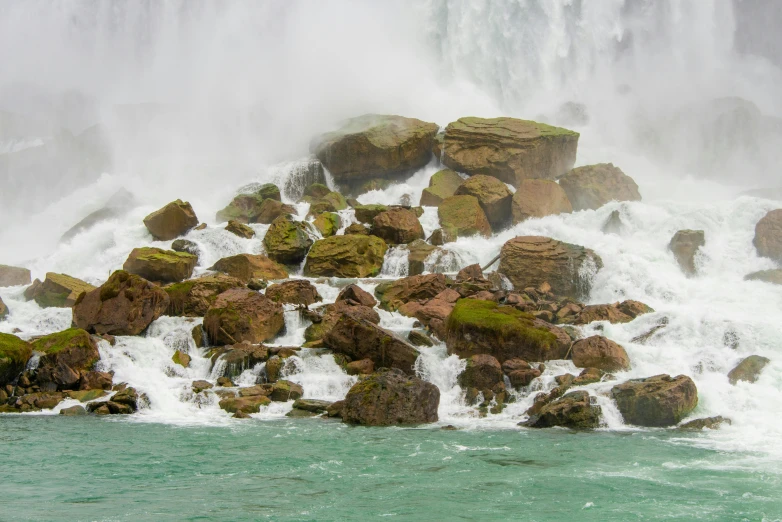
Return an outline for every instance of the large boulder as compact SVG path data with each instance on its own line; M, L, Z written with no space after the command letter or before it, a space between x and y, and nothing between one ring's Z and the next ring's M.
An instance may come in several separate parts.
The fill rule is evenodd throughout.
M179 199L168 204L162 208L148 215L144 219L144 223L150 233L156 240L163 241L169 241L183 235L200 223L189 202L184 202Z
M586 391L573 391L543 406L538 413L531 415L528 421L524 422L523 425L536 428L544 428L557 426L578 429L591 429L598 428L600 424L600 418L602 411L601 407L593 403L592 399Z
M276 336L284 327L284 317L282 305L257 292L243 288L232 288L219 295L204 317L204 327L212 344L233 344L245 341L252 343L260 343Z
M427 164L431 156L432 143L439 127L435 124L405 117L368 114L348 120L338 129L315 138L310 145L311 150L337 181L347 181L388 175L417 169Z
M340 228L342 223L341 219L338 213L329 211L330 212L323 212L316 217L312 224L320 233L324 238L332 236L336 234Z
M571 354L574 365L580 368L595 368L607 372L624 371L630 369L630 360L624 348L618 344L602 336L592 336L587 338L578 340L572 345Z
M446 339L446 322L458 299L460 299L460 294L456 291L452 289L446 289L438 294L433 298L422 304L413 300L399 307L399 311L402 315L415 317L441 339Z
M90 371L100 358L96 343L87 331L79 328L72 328L67 330L42 337L32 343L33 350L42 353L36 373L37 380L40 386L44 387L51 382L58 390L78 389L82 374Z
M542 179L530 179L521 181L512 199L511 209L513 225L530 218L541 218L546 216L572 212L573 208L563 188L554 181Z
M513 195L506 185L496 177L478 174L470 177L461 184L456 191L455 195L464 195L476 197L493 230L499 230L510 223L511 215L511 203Z
M203 317L218 295L231 288L245 286L239 279L223 274L201 276L199 278L168 285L163 288L169 296L169 305L165 315L174 316Z
M431 299L441 292L446 289L446 277L442 274L429 274L406 277L395 281L382 283L375 288L375 296L379 299L381 308L391 311L395 311L402 305L408 302L415 300Z
M271 224L275 220L281 216L294 215L297 213L295 207L291 205L285 204L275 199L266 198L261 204L259 210L252 223Z
M150 281L165 283L177 282L182 281L191 277L198 261L198 257L189 253L150 247L134 248L123 265L123 269L129 273L138 275Z
M335 302L347 301L345 302L351 302L372 308L378 303L373 296L368 292L362 289L357 284L350 284L341 290Z
M87 293L73 308L73 320L76 326L92 333L115 335L137 335L144 331L150 323L162 315L169 306L169 296L164 290L139 276L123 271L115 271L102 286Z
M230 220L225 228L226 231L231 233L239 237L246 239L252 239L255 235L255 230L247 225L246 225L234 220Z
M381 238L388 244L406 244L418 239L423 240L425 237L424 230L415 213L411 210L399 207L394 207L375 216L372 222L371 234Z
M768 358L757 355L751 355L742 360L741 362L728 373L729 382L734 385L741 381L752 383L756 382L762 371L770 361Z
M782 264L782 209L777 209L768 212L756 225L753 243L759 256L770 258Z
M354 360L371 359L376 368L397 368L409 374L414 374L414 365L419 353L412 345L397 337L392 333L367 320L350 313L343 313L335 324L323 338L324 345L336 352L344 354Z
M684 273L690 276L696 274L695 260L695 256L699 248L705 245L705 234L703 230L678 230L672 238L668 246L669 250L673 253L676 260L682 269Z
M438 208L438 215L442 228L447 231L449 235L459 237L472 236L478 234L487 237L491 235L491 226L477 198L470 195L459 195L446 198Z
M294 279L269 286L265 292L266 297L275 302L305 306L311 305L322 300L322 299L315 286L307 280L301 279Z
M782 269L773 269L769 270L765 270L752 273L747 275L744 279L747 280L760 281L780 285L782 285Z
M551 238L539 236L519 236L506 242L501 249L498 272L506 276L517 290L532 287L537 288L547 282L554 294L576 298L587 297L592 286L589 276L581 271L585 268L601 269L603 265L601 258L591 250L581 246L562 242Z
M420 275L425 271L426 267L425 262L436 250L438 253L443 252L439 248L430 244L423 240L416 240L408 245L408 275Z
M354 207L355 216L358 221L362 223L372 223L375 217L388 210L388 206L380 204L368 204L366 205L358 205Z
M509 306L501 306L494 302L475 299L462 299L457 301L447 321L446 342L448 353L464 358L477 354L489 354L498 359L501 363L509 359L519 358L528 361L544 361L564 358L570 346L570 338L565 331Z
M559 179L559 183L565 192L574 210L581 210L596 209L611 201L640 201L641 197L637 185L633 179L625 174L611 163L584 166L573 169Z
M315 242L309 252L304 268L304 276L349 277L374 277L381 271L387 246L383 240L375 236L347 235L330 237Z
M503 383L504 378L502 368L498 360L491 355L483 354L470 356L464 370L459 376L458 381L463 388L475 388L478 390L492 389L499 383Z
M698 400L697 389L694 382L688 376L680 375L674 378L668 375L658 375L652 377L627 381L612 388L612 395L626 423L635 425L653 427L663 427L676 425L697 406Z
M430 179L428 188L423 189L419 204L422 206L438 206L446 199L454 195L457 190L464 180L455 172L449 169L444 169L435 173Z
M226 207L216 213L216 222L225 222L235 220L241 223L256 223L261 212L261 207L265 198L254 194L240 194L235 197Z
M0 333L0 387L4 386L12 382L25 368L27 362L32 355L31 344L11 334Z
M305 341L309 342L323 340L328 333L344 314L348 314L358 319L363 319L375 324L380 324L380 319L379 314L373 308L359 304L351 300L342 300L330 305L326 305L317 311L321 312L319 317L313 317L315 322L306 328L304 333Z
M31 274L30 270L25 268L5 265L0 265L0 287L23 285L29 285L31 282Z
M305 223L292 220L289 216L279 216L272 223L263 239L263 243L269 258L279 263L286 264L298 264L304 259L313 243L307 232Z
M472 175L481 174L493 176L516 187L525 179L532 178L554 179L571 169L575 162L579 134L572 131L535 122L504 117L490 119L467 117L450 123L446 128L441 147L443 164L451 169Z
M35 300L38 305L42 307L73 307L81 295L94 289L95 287L79 279L63 274L50 273L46 273L46 279L41 283L37 278L29 288L25 290L24 295L28 300Z
M212 361L212 369L210 370L214 375L218 360L222 363L218 369L220 376L233 379L241 375L245 370L252 369L258 364L269 360L269 351L267 347L259 344L252 344L248 342L242 342L236 344L230 345L210 351L210 357Z
M439 406L440 392L436 386L419 378L409 376L398 370L379 371L354 385L346 395L342 410L342 422L372 426L406 425L437 422L438 418L437 411Z
M283 266L263 255L241 254L219 259L210 269L225 273L246 283L254 279L269 280L284 279L288 277L288 272Z

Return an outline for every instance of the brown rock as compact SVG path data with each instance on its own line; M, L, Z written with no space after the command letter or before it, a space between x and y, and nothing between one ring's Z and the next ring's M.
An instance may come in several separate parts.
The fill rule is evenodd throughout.
M503 383L503 374L501 366L497 359L490 355L484 354L472 355L468 360L464 371L458 376L459 384L464 388L472 387L480 390L488 389L490 390L499 383Z
M479 264L474 264L466 267L460 270L457 274L455 280L457 283L466 281L475 280L485 280L483 276L483 272Z
M343 289L339 294L335 302L346 301L352 301L361 305L372 308L378 303L373 296L355 284L350 284Z
M472 176L463 182L456 191L455 195L466 195L475 197L483 210L493 230L497 231L508 225L511 219L511 202L513 195L506 185L496 177L478 174Z
M782 269L772 269L770 270L766 270L754 272L745 276L744 280L752 280L761 281L769 283L778 285L782 285Z
M438 216L442 227L449 237L468 237L478 234L487 237L491 236L491 226L477 198L469 195L456 195L444 200L438 208Z
M253 279L273 280L278 279L286 279L288 276L287 270L281 265L262 255L242 254L223 258L216 262L210 269L220 271L236 278L245 283Z
M222 348L210 351L212 362L212 372L218 361L225 364L224 365L220 375L229 379L237 377L246 370L254 368L256 365L265 361L269 358L269 350L266 346L258 344L252 344L248 342L242 342L235 344L226 346Z
M230 220L225 228L225 230L245 239L249 239L255 236L255 231L250 227L239 222L234 220Z
M632 178L626 175L612 163L584 166L573 169L559 180L559 184L565 192L574 210L596 209L611 201L640 201L641 197L637 185Z
M283 282L267 287L265 294L268 298L275 302L305 306L311 305L322 300L322 299L315 286L307 280L301 279L297 279Z
M303 394L303 388L298 384L285 380L279 380L273 384L273 389L271 396L272 401L281 402L286 402L292 400L296 400L301 398Z
M305 331L305 340L309 342L323 339L326 335L334 326L343 314L348 314L366 320L375 324L379 324L380 320L379 314L372 308L356 304L354 301L339 301L332 305L328 305L322 308L323 312L320 321L309 326Z
M189 202L184 202L179 199L168 204L162 208L150 214L144 218L144 223L150 233L156 240L163 241L167 241L172 240L186 233L191 229L198 225L199 221Z
M232 344L247 341L251 343L259 343L275 337L284 327L283 309L281 305L252 290L240 288L233 288L219 295L212 306L208 310L204 319L204 328L213 344Z
M728 374L729 382L734 385L741 381L752 383L755 383L763 369L770 361L768 358L756 355L752 355L742 360L735 368L733 368Z
M676 425L697 406L698 400L697 388L694 383L689 377L682 375L673 378L668 375L658 375L648 378L628 381L612 388L612 395L626 423L642 426L661 427Z
M149 247L134 248L123 265L123 270L129 273L138 275L150 281L169 283L181 281L192 276L195 267L198 261L198 257L192 254Z
M42 353L36 373L38 383L43 387L48 383L53 383L60 390L71 390L79 388L81 373L89 371L100 358L96 343L86 331L76 328L72 328L61 332L42 337L32 343L33 350Z
M407 277L392 282L382 283L376 287L375 293L379 300L381 308L391 311L395 311L403 304L415 300L429 299L434 297L441 292L446 289L446 280L444 274L428 274Z
M284 204L277 200L268 198L261 203L259 211L252 222L255 222L263 224L272 224L279 216L296 215L296 208L293 206L288 204Z
M703 230L679 230L673 237L670 242L668 247L673 253L676 260L684 272L687 276L695 275L696 271L695 262L695 256L700 247L705 246L705 235Z
M753 243L759 256L766 257L774 260L779 263L782 263L782 209L777 209L768 212L756 225Z
M113 376L111 373L98 371L88 371L86 372L82 372L79 384L79 390L107 390L111 389L113 382Z
M257 396L225 398L219 401L219 407L229 413L234 413L238 418L242 418L250 414L259 413L262 406L268 406L271 402L271 398L261 395L255 395Z
M42 283L36 279L33 283L24 293L25 298L29 300L35 300L38 305L44 308L51 307L69 308L73 306L83 294L96 288L95 287L83 281L64 274L50 273L46 273L46 278Z
M194 279L169 285L163 288L171 299L165 315L176 316L203 317L214 302L219 294L231 288L244 287L243 283L237 278L222 274L204 276Z
M530 218L541 218L546 216L572 212L572 206L565 192L560 185L553 181L541 179L527 179L520 183L515 194L513 195L511 208L513 225Z
M598 305L589 305L584 307L572 323L578 325L588 324L595 321L607 321L613 324L630 322L634 318L620 311L616 304L602 304Z
M350 375L368 375L374 372L374 362L370 359L362 359L360 360L351 362L346 365L346 372Z
M379 237L389 244L406 244L418 239L424 239L425 235L422 227L415 213L410 210L399 207L394 207L373 217L371 233L376 236Z
M31 284L31 274L29 269L5 265L0 265L0 287L27 285Z
M588 393L584 391L575 391L567 394L543 406L537 414L531 416L523 425L536 428L542 428L558 426L576 429L591 429L598 428L600 424L601 408L593 403Z
M380 273L385 257L387 246L383 240L375 236L347 235L329 237L315 242L310 250L303 270L305 276L344 277L373 277Z
M593 336L576 341L573 345L571 351L573 362L577 367L584 368L596 368L608 372L629 370L630 366L630 361L628 355L623 347L604 337L600 336Z
M370 235L370 229L366 226L360 223L353 223L346 228L344 232L345 235Z
M425 263L432 253L436 251L441 251L438 248L422 240L418 239L409 244L408 245L408 275L421 275L425 270Z
M447 198L453 196L464 180L455 172L449 169L444 169L434 174L430 179L428 188L423 189L419 205L423 206L438 206Z

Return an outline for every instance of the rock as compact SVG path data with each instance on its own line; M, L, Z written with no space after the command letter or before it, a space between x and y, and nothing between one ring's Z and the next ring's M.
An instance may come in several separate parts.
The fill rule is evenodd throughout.
M232 344L248 341L252 343L259 343L275 337L284 327L284 318L282 306L263 295L251 290L242 288L232 288L219 295L204 317L204 328L212 344Z
M586 367L579 375L579 376L573 379L571 384L574 386L581 386L601 382L606 375L606 372L598 368L590 367ZM609 377L614 378L610 374Z
M730 419L719 416L703 418L693 420L680 425L679 428L686 430L697 430L708 429L712 430L717 429L723 424L733 424Z
M313 157L305 160L296 165L291 168L283 186L283 192L289 200L298 201L304 194L306 189L313 185L326 183L325 173L322 164Z
M430 179L428 188L423 189L419 205L424 206L438 206L446 199L454 195L457 190L464 180L455 172L449 169L444 169L435 173Z
M483 354L480 354L469 357L464 371L459 375L458 380L459 384L464 388L468 388L472 387L481 390L487 389L490 390L499 383L503 383L503 374L501 366L498 360L491 355Z
M596 209L612 201L640 201L641 197L637 185L633 179L625 174L611 163L578 167L571 170L566 175L559 179L559 184L566 193L574 211Z
M369 235L370 233L369 228L362 224L358 223L355 223L350 225L345 229L344 234L347 235Z
M592 250L579 246L540 236L520 236L506 241L501 250L498 272L507 277L514 286L519 289L539 286L546 281L554 294L575 298L588 296L591 286L590 278L583 275L583 271L599 270L603 266L602 261Z
M78 416L87 415L87 411L84 407L79 405L76 405L60 410L59 414L65 416Z
M144 331L150 323L162 315L169 305L169 297L165 291L142 278L124 271L115 271L102 286L87 293L73 308L73 322L80 328L99 335L137 335Z
M444 165L458 172L464 172L472 175L481 174L493 176L516 187L526 178L542 178L553 179L567 172L574 165L579 134L572 131L535 122L509 118L499 118L487 119L470 117L460 119L447 125L442 145L442 161Z
M749 280L760 281L778 285L782 285L782 269L773 269L769 270L766 270L754 272L744 277L745 280Z
M428 239L429 243L436 246L441 246L447 243L451 242L456 241L457 237L455 229L447 229L439 228L434 230L432 234Z
M304 275L310 277L342 277L353 278L374 277L379 273L382 267L387 246L383 240L375 236L349 235L351 236L336 236L316 241L310 250L304 268Z
M0 333L0 386L5 386L10 384L25 368L27 362L32 355L32 348L29 343L11 334Z
M200 250L198 246L195 242L183 239L177 239L172 242L171 249L176 252L188 253L197 256L200 254Z
M705 245L705 234L703 230L678 230L671 240L668 247L673 253L676 260L684 272L687 276L695 275L696 271L695 262L695 256L699 248Z
M199 221L189 202L184 202L179 199L168 204L162 208L148 215L144 219L144 223L149 232L156 240L163 241L169 241L185 234L191 229L198 225Z
M602 336L592 336L587 338L576 341L572 346L571 350L572 360L576 367L583 368L596 368L606 372L625 371L630 368L630 360L624 348L618 344Z
M632 343L646 344L657 332L667 327L669 321L667 317L663 317L660 319L660 323L654 326L648 331L642 334L631 339Z
M129 273L138 275L150 281L161 282L165 283L182 281L191 277L199 258L191 254L150 247L134 248L123 265L123 270Z
M698 396L697 389L693 381L688 376L680 375L674 378L668 375L659 375L643 379L631 380L613 387L612 395L625 421L629 424L652 427L663 427L676 425L696 407L698 402Z
M560 185L553 181L542 179L529 179L521 181L516 192L513 196L511 205L512 223L517 224L530 218L541 218L546 216L572 212L572 206L565 192Z
M324 197L332 192L330 188L322 183L315 183L308 186L304 189L303 194L302 201L309 202L316 201Z
M2 320L6 318L9 313L9 311L7 305L3 302L1 298L0 299L0 320Z
M242 414L247 415L257 413L259 413L262 406L268 406L271 402L271 398L261 395L255 395L257 396L241 397L228 397L219 401L220 408L229 413L233 413L238 415L238 418L242 418Z
M511 222L511 203L513 195L506 185L496 177L478 174L472 176L463 182L455 192L456 196L463 195L472 196L476 198L493 230L499 231Z
M245 283L255 279L267 280L286 279L288 275L287 271L283 266L263 255L241 254L219 259L210 269L222 272L236 278Z
M90 213L76 224L66 231L60 238L60 242L67 242L80 233L86 231L102 221L125 216L129 210L137 206L136 198L129 192L123 188L114 193L109 199L103 207Z
M418 239L408 244L408 275L421 275L425 270L425 262L432 253L441 250L436 247L427 243L424 240Z
M370 359L363 359L351 362L346 365L345 369L348 375L368 375L373 373L375 368L373 361Z
M281 196L280 189L275 185L271 183L267 183L260 186L254 190L254 193L264 199L269 199L275 201L281 201Z
M772 259L778 263L782 263L782 209L777 209L768 212L756 225L753 243L759 256L766 257Z
M355 384L346 395L342 409L342 422L372 426L402 425L430 423L438 421L437 410L439 406L440 394L439 389L434 385L416 377L411 377L398 370L389 370L377 373Z
M632 300L626 300L615 305L619 311L633 319L641 315L648 313L653 313L654 309L641 302Z
M68 391L67 390L66 395L70 398L79 401L83 403L92 401L105 396L109 393L105 390L101 389L92 389L90 390Z
M559 426L576 429L594 429L600 426L601 407L593 403L591 398L586 391L573 391L543 406L539 413L530 416L529 420L523 424L529 427L542 428Z
M315 138L309 147L337 181L343 181L375 177L384 177L388 175L417 169L427 164L431 155L432 142L438 130L438 125L400 116L389 116L368 114L348 120L338 129Z
M382 283L375 288L375 295L379 300L381 308L390 311L397 311L402 304L415 300L430 299L446 289L446 277L442 274L428 274L407 277L394 281Z
M491 236L491 226L477 198L467 195L453 196L444 200L438 208L438 214L441 226L444 230L448 231L449 236L464 237L472 236L478 234L487 237Z
M246 341L210 351L210 357L212 361L212 367L211 371L214 372L218 360L225 364L222 371L218 372L221 377L225 377L229 379L240 376L245 370L252 369L257 365L269 359L269 351L267 347L259 344L252 344Z
M225 230L241 238L250 239L255 236L255 231L250 227L239 222L234 220L230 220L225 228Z
M602 228L602 231L607 234L614 234L621 235L625 227L625 226L621 218L620 212L617 210L613 210L604 224Z
M381 213L374 217L372 224L371 233L376 236L381 238L388 244L406 244L418 239L422 240L425 237L423 229L415 213L410 210L399 207L395 207Z
M734 385L741 381L753 383L758 379L761 372L770 361L768 358L757 355L751 355L742 360L739 364L728 373L729 382Z
M378 303L372 295L355 284L350 284L343 289L339 294L335 302L346 301L352 301L361 305L372 308Z
M86 372L82 372L79 384L79 390L110 390L113 384L113 377L112 373L99 371L88 371Z
M31 273L29 269L5 265L0 265L0 287L16 286L21 285L27 285L31 284Z
M309 215L312 216L325 212L334 212L348 208L347 202L343 195L338 192L330 191L329 192L317 199L311 202L311 205L309 211Z
M341 419L342 411L344 404L344 399L333 403L329 406L326 413L329 418L336 417L340 417Z
M418 347L425 346L429 347L434 346L434 342L424 333L416 330L411 330L408 336L408 341L414 346Z
M423 305L416 302L410 302L400 307L398 311L403 315L415 317L441 339L445 339L446 335L446 323L447 319L454 307L456 302L460 297L459 293L451 289L445 289Z
M541 371L538 369L533 369L530 364L522 359L515 358L513 359L509 359L503 362L502 367L503 372L507 375L508 379L513 387L516 388L529 386L533 380L541 375Z
M291 205L281 203L280 201L272 199L264 199L259 209L258 213L255 217L253 222L264 224L271 224L278 218L282 216L289 216L297 214L296 208Z
M359 195L375 190L385 190L393 184L392 180L384 178L371 178L366 180L359 183L357 188L353 190L354 195Z
M377 204L369 204L365 205L359 205L354 208L356 219L363 223L372 223L375 217L388 210L387 205Z
M38 305L44 308L51 307L57 307L64 308L73 307L81 295L94 289L95 287L83 281L64 274L59 274L48 272L43 283L37 280L25 291L24 296L29 300L35 300Z
M273 386L273 390L271 394L271 400L277 402L286 402L292 400L297 400L301 398L303 394L303 388L299 384L284 380L277 380Z
M577 317L573 320L573 324L579 325L588 324L595 321L607 321L613 324L630 322L638 316L647 313L655 311L646 305L637 301L628 300L621 303L593 305L586 306L578 313Z
M261 207L263 203L264 199L258 195L248 194L242 194L236 196L225 208L217 212L216 217L216 222L226 222L231 220L235 220L241 223L256 223L261 212Z
M343 314L349 314L357 318L364 319L372 323L377 324L381 321L377 312L370 307L359 305L352 301L339 301L332 305L328 305L323 308L324 311L319 322L311 325L305 330L305 340L310 342L324 339L327 334L334 326Z
M87 331L77 328L72 328L61 332L41 337L32 343L33 350L42 353L36 373L38 383L43 387L48 383L53 383L58 390L78 389L82 372L90 371L100 358L96 343Z
M177 349L172 357L172 362L185 368L187 368L190 366L191 358L189 355Z
M455 354L463 358L482 353L493 355L501 362L515 358L534 361L543 361L564 358L570 346L570 339L566 332L533 317L510 306L501 306L494 302L475 299L462 299L457 302L447 321L446 342L449 354Z
M289 216L280 216L272 222L263 240L264 246L269 258L279 263L292 265L300 263L306 256L313 242L307 231L307 227L305 223L292 220Z
M222 274L204 276L194 279L168 285L162 288L169 295L169 304L165 315L174 316L203 317L214 302L219 294L231 288L239 288L245 285L237 278Z
M344 312L323 339L325 346L335 352L345 354L354 360L358 360L367 358L372 360L376 368L397 368L409 374L415 373L413 367L419 353L413 346L397 337L392 333L363 318Z
M322 300L322 299L315 286L307 280L300 279L298 280L291 280L270 286L266 289L265 296L275 302L308 306L313 304Z
M339 214L332 212L324 212L316 217L313 224L323 237L329 237L335 235L341 226L341 220Z
M332 403L328 401L309 399L296 399L292 407L296 410L306 411L317 414L326 413L331 405Z

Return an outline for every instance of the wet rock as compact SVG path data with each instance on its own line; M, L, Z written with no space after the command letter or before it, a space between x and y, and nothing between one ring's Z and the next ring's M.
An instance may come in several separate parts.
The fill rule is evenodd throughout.
M509 224L511 220L511 203L513 195L506 185L496 177L479 174L472 176L463 182L455 192L455 196L464 195L475 197L494 231L500 230Z
M322 300L322 299L315 286L307 280L299 279L301 280L291 280L269 286L266 290L265 295L270 299L275 302L305 306L311 305Z
M625 174L611 163L577 167L558 180L560 185L567 195L574 211L592 209L596 209L611 201L640 201L641 197L637 185L633 179Z
M372 295L355 284L350 284L343 289L339 294L335 302L346 301L351 301L370 308L375 306L378 303Z
M225 230L241 238L250 239L255 236L255 231L250 227L239 222L234 220L230 220L225 228Z
M78 389L82 372L90 371L100 358L96 343L87 331L77 328L72 328L61 332L41 337L32 343L33 350L42 353L36 373L38 383L43 387L48 383L53 383L55 388L61 390Z
M165 291L139 276L123 271L115 271L102 286L87 293L73 308L73 322L80 328L99 335L137 335L144 331L150 323L162 315L169 305L169 297Z
M221 377L218 377L217 381L216 379L217 386L226 387L232 387L235 385L229 377L223 377L225 376Z
M420 347L423 346L430 347L434 345L433 341L424 333L416 330L411 330L408 336L408 341L414 346Z
M674 235L669 244L668 249L672 251L677 262L680 266L685 274L691 276L696 274L695 260L695 256L700 247L705 246L705 233L701 230L680 230Z
M273 386L273 390L270 397L272 401L279 402L286 402L292 400L297 400L301 398L303 394L303 389L301 385L285 380L277 380Z
M142 405L148 401L148 400L144 394L139 394L135 388L131 387L127 387L123 390L119 391L114 395L112 396L110 401L115 404L125 405L131 412L123 411L112 411L112 413L127 413L136 412ZM114 409L110 404L110 409ZM124 409L120 408L118 409L122 410Z
M603 381L603 377L607 375L603 370L597 368L593 368L589 367L591 368L586 368L576 377L569 383L575 386L581 386L595 383Z
M491 234L491 226L477 198L470 195L456 195L444 200L438 207L438 215L442 228L447 231L449 236L460 237L468 237L478 234L488 238Z
M11 334L0 333L0 386L5 386L11 383L25 368L27 362L32 355L32 348L29 343Z
M614 234L621 235L625 227L625 226L621 218L620 212L617 210L613 210L604 224L602 228L602 231L607 234Z
M5 265L0 265L0 287L16 286L21 285L27 285L31 284L31 274L29 269Z
M315 322L305 330L305 341L310 342L324 339L327 334L334 326L343 314L349 314L357 318L364 319L375 324L379 324L380 318L377 312L373 309L367 306L358 305L353 301L339 301L332 305L328 305L322 308L323 312L318 322Z
M557 426L578 429L594 429L599 427L602 410L598 405L594 404L588 393L584 391L573 391L543 406L537 415L530 415L530 419L522 425L537 428L544 428Z
M137 205L136 199L131 193L124 189L120 189L112 195L103 207L92 212L85 217L65 232L60 238L60 242L67 242L80 233L90 229L99 223L110 219L119 218L126 215L128 211Z
M650 330L642 334L631 339L631 343L645 344L657 333L661 330L667 327L669 321L667 317L660 318L660 323L651 328Z
M264 199L259 209L258 213L255 217L253 222L264 224L271 224L277 219L282 216L296 215L296 209L293 205L284 204L277 200L271 199Z
M415 213L410 210L398 207L395 207L379 214L373 218L371 232L374 235L383 239L386 243L391 245L400 244L406 244L418 239L424 239L425 235L422 227Z
M204 276L190 280L165 286L163 290L169 295L169 305L166 311L166 315L174 316L203 317L218 295L231 288L239 288L245 285L237 278L222 274Z
M431 236L427 240L430 244L437 246L441 246L447 243L451 242L456 241L457 237L456 230L454 229L447 229L439 228L434 230Z
M772 259L778 263L782 263L782 209L777 209L768 212L756 225L753 243L759 256L766 257Z
M305 411L317 414L326 413L328 410L332 403L328 401L309 399L296 399L292 407L297 410Z
M342 414L342 410L344 406L344 402L342 399L341 401L337 401L331 404L327 409L327 416L331 418L336 417L340 417L341 419Z
M82 371L79 383L79 390L110 390L113 384L113 376L110 372L94 371Z
M688 376L681 375L674 378L668 375L659 375L648 378L633 380L612 387L612 395L625 421L629 424L652 427L663 427L676 425L696 407L698 402L698 396L697 389L693 381Z
M761 281L778 285L782 285L782 269L773 269L769 270L765 270L752 273L745 276L744 280L750 280Z
M374 372L375 367L373 361L370 359L361 359L361 360L349 362L346 366L345 369L348 375L368 375Z
M311 150L337 181L343 181L384 176L417 169L429 162L433 140L439 125L405 117L368 114L348 120L338 129L315 138L311 144Z
M144 219L144 223L150 233L156 240L163 241L169 241L183 235L200 223L189 202L184 202L181 200L176 200L168 204L162 208L148 215Z
M188 253L199 257L200 250L198 246L195 242L184 239L178 239L172 242L171 249L176 252Z
M280 279L286 279L288 275L287 271L283 266L263 255L241 254L224 258L216 262L210 269L225 273L246 283L253 279L271 280Z
M257 223L261 212L261 207L265 198L254 194L240 194L235 197L226 207L216 213L216 222L226 222L231 220L235 220L241 223Z
M439 389L434 385L415 377L411 377L399 370L388 370L379 372L359 382L352 387L345 398L342 413L343 422L371 426L405 425L436 422L438 418L437 413L440 397Z
M541 375L541 370L532 368L531 365L522 359L515 358L513 359L509 359L503 362L502 367L503 372L506 374L512 386L516 388L529 386L533 380Z
M433 252L441 250L436 247L420 239L411 242L408 246L408 275L420 275L426 270L425 262Z
M546 216L572 212L572 207L562 187L554 181L541 179L528 179L522 181L512 199L511 209L513 225L531 218L540 218Z
M318 215L314 221L313 224L323 237L329 237L335 235L341 226L341 220L339 214L332 212L325 212Z
M181 351L177 350L172 357L172 362L184 368L188 368L191 362L191 358L188 354Z
M66 395L71 399L77 400L83 403L92 401L97 399L103 397L109 393L105 390L101 389L93 389L89 390L67 391Z
M129 273L138 275L150 281L167 283L182 281L191 277L199 258L191 254L149 247L134 248L123 265L123 270Z
M354 208L356 218L359 222L372 224L374 218L388 210L388 206L380 204L368 204L366 205L359 205Z
M335 236L317 241L313 245L308 255L304 268L304 275L311 277L325 276L330 277L374 277L379 273L382 267L387 247L383 240L375 236L345 235Z
M219 407L229 413L233 413L240 418L244 415L259 413L262 406L268 406L271 402L271 398L261 395L246 397L228 397L219 401Z
M59 414L65 416L78 416L87 415L87 411L84 407L79 405L75 405L67 408L62 409Z
M479 390L490 389L503 382L503 374L501 365L497 359L490 355L484 354L479 354L468 357L466 366L463 372L459 375L458 380L459 384L464 388L472 387Z
M345 235L370 235L370 229L364 225L359 223L353 223L346 228L344 232Z
M220 294L205 315L203 324L211 342L215 344L233 344L245 341L252 343L259 343L275 337L284 327L284 318L282 306L263 295L248 289L238 288L232 288Z
M438 206L446 199L454 195L457 190L464 180L455 172L449 169L444 169L435 173L430 179L428 187L423 190L419 204L422 206Z
M456 302L460 297L459 293L451 289L446 289L422 305L417 302L409 302L399 307L398 311L403 315L414 317L427 327L441 339L445 339L446 333L446 323L447 319L454 307Z
M733 424L730 419L719 416L703 418L692 420L680 425L679 428L685 430L698 430L707 429L714 430L719 428L723 424Z
M752 355L742 360L739 364L728 373L729 382L734 385L741 381L753 383L759 378L761 372L770 361L768 358L757 355Z
M0 321L4 319L8 316L9 312L7 305L0 299Z
M280 216L273 221L262 241L270 259L282 264L298 264L305 258L313 242L307 231L307 227L305 223L292 220L289 216Z
M596 368L607 372L624 371L630 369L630 360L624 348L618 344L602 336L592 336L585 339L579 340L572 344L571 354L574 365L581 368Z
M407 277L395 281L382 283L376 287L375 294L380 303L380 307L386 310L395 311L402 305L413 300L430 299L446 289L446 277L442 274L428 274Z
M21 412L39 411L45 409L52 409L63 400L67 397L61 392L48 391L46 392L37 392L24 394L12 400L10 404L16 411Z
M83 281L64 274L50 273L46 273L46 278L42 283L36 279L30 287L24 291L24 295L27 300L35 300L38 305L44 308L51 307L57 307L64 308L73 307L81 295L94 289L95 287Z

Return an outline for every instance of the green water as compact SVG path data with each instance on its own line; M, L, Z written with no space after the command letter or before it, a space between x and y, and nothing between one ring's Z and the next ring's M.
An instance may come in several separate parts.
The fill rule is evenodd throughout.
M185 427L100 418L71 418L36 416L1 416L0 421L0 520L158 520L348 520L389 518L401 520L598 520L774 520L782 517L782 476L758 464L759 456L723 453L694 447L677 432L577 433L561 430L528 431L446 431L438 429L381 429L352 427L318 419L274 421L238 421L227 427Z

